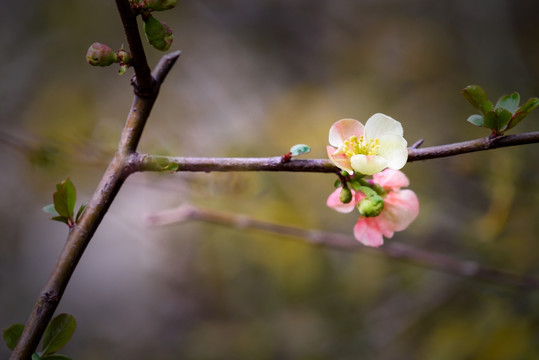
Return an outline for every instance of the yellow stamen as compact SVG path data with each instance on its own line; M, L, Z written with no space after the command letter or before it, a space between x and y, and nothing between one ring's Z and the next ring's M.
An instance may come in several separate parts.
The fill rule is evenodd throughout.
M380 143L379 138L366 140L364 136L360 136L359 139L355 136L352 136L348 139L343 142L342 152L349 158L355 155L360 155L358 154L367 155L376 155L380 147Z

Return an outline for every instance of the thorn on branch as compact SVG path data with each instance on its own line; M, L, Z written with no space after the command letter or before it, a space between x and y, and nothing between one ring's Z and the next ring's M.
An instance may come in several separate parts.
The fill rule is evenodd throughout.
M420 139L417 141L412 145L411 146L412 149L416 149L420 147L424 142L424 139Z

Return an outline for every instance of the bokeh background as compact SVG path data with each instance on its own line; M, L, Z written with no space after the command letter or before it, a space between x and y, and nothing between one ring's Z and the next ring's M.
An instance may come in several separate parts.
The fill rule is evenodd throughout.
M127 180L79 264L57 312L74 313L79 325L71 343L61 351L78 360L91 359L530 359L539 358L539 291L473 280L366 254L351 254L315 248L271 234L195 222L150 229L143 220L147 214L187 203L302 227L351 234L357 216L338 214L324 205L335 178L330 174L275 173L179 174L136 174ZM324 158L329 126L339 118L350 117L363 121L378 111L402 121L409 144L424 138L426 147L487 136L488 132L464 121L474 110L459 93L467 84L483 85L492 100L518 90L523 100L539 95L539 3L532 0L376 0L347 1L299 0L210 0L202 2L182 1L176 9L155 15L170 25L175 35L172 50L182 49L182 55L163 86L139 148L142 152L188 156L278 156L298 142L312 146L311 158ZM25 321L52 269L66 238L66 226L50 221L40 208L51 202L55 184L69 176L77 187L79 204L90 198L112 155L132 99L131 70L120 78L116 68L91 68L85 61L86 48L96 40L118 49L126 40L113 1L30 1L5 3L0 14L0 205L0 328ZM420 216L409 228L391 240L518 273L539 276L539 180L537 144L407 164L404 170L421 202ZM511 133L539 130L539 114L534 113ZM148 47L148 60L154 65L162 54ZM8 358L8 348L0 346L0 358Z

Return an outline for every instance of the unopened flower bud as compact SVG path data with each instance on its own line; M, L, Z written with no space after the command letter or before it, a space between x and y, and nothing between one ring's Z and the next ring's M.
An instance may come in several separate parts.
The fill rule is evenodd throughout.
M173 8L177 5L178 1L179 0L145 0L143 3L143 7L146 9L156 11L160 11L167 10Z
M149 43L155 48L162 51L165 51L169 49L173 40L173 35L171 30L166 24L159 21L152 16L150 14L144 21L144 32Z
M370 188L366 187L361 187L360 190L362 192L366 195L363 199L359 201L358 206L357 205L360 214L366 217L375 217L379 215L382 211L384 207L384 202L383 198Z
M109 47L107 45L96 42L89 47L86 56L86 58L89 64L95 66L99 66L103 67L111 65L117 61L117 56L115 52Z
M342 203L346 204L351 202L350 201L352 200L352 195L351 190L347 187L343 187L340 192L339 195L339 199Z

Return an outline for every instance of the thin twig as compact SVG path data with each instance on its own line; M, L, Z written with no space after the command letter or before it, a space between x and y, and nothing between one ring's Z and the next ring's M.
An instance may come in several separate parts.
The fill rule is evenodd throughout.
M529 288L539 288L539 279L489 268L472 261L462 260L435 252L415 248L408 245L396 242L388 243L379 248L374 248L362 246L349 235L312 230L303 229L291 226L272 223L251 218L247 216L199 208L191 205L184 204L177 208L163 211L150 215L145 219L149 225L155 226L178 223L193 220L197 220L231 227L256 229L301 239L303 241L316 246L349 252L354 250L382 256L437 270L462 276Z
M136 171L172 171L205 172L218 171L222 172L233 171L280 171L303 172L333 173L340 171L328 159L295 159L282 163L282 156L259 158L211 158L189 157L176 157L158 156L146 154L134 154L132 161ZM489 137L462 142L419 149L413 148L408 149L408 162L438 158L511 146L535 143L539 143L539 132L530 132L514 135L510 135L494 138Z
M116 0L116 5L121 18L129 47L133 60L133 66L136 75L135 84L135 92L143 97L153 93L154 86L154 82L152 78L138 29L136 18L137 14L133 10L129 1L130 0Z

